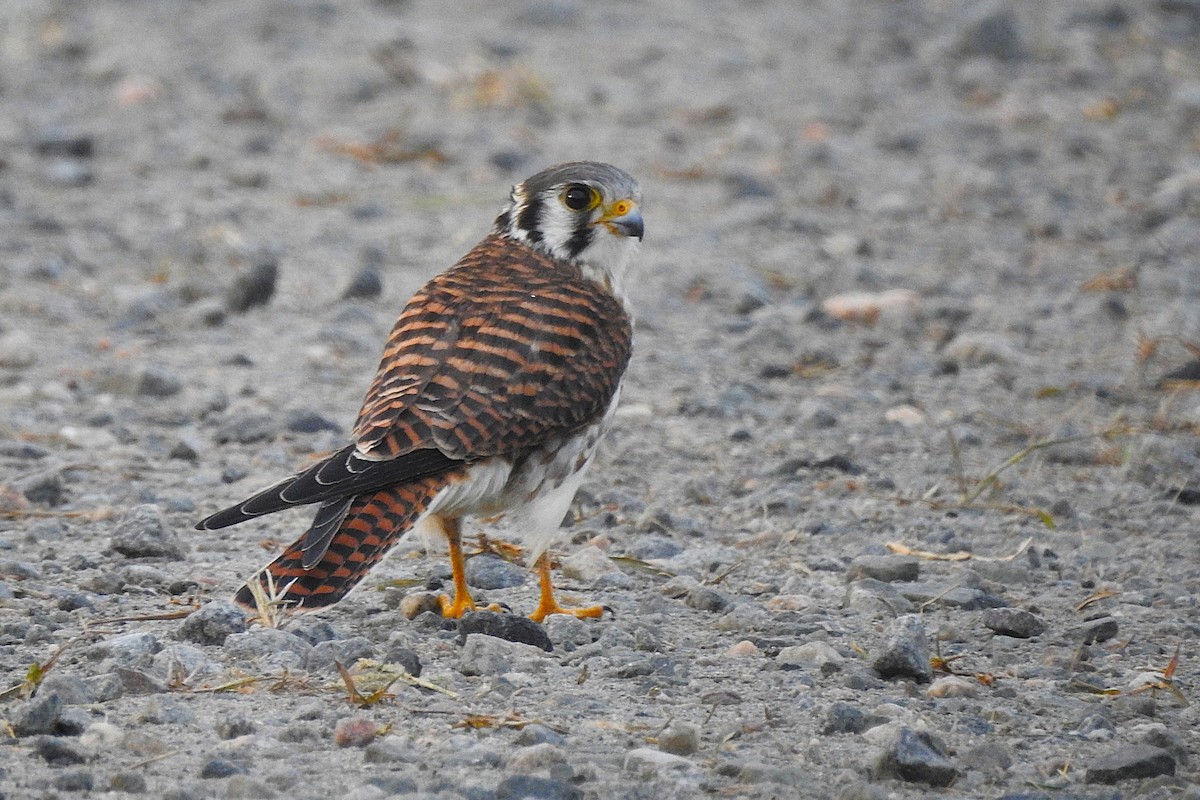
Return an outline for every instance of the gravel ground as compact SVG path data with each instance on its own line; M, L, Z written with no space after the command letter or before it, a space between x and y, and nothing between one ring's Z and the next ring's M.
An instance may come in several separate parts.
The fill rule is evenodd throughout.
M0 672L3 676L0 797L428 798L1200 798L1200 398L1175 376L1199 375L1200 239L1200 7L1189 0L1018 2L436 2L6 1L0 9ZM609 604L615 616L594 623L555 617L542 627L484 614L457 624L404 612L448 573L444 554L407 545L338 608L273 629L249 624L226 598L307 522L299 512L200 536L192 523L344 442L391 322L410 293L483 236L511 184L553 162L607 159L642 179L647 229L636 290L636 345L621 411L560 544L564 595ZM528 613L537 588L524 569L483 554L469 562L477 595ZM350 697L336 664L350 667L360 696Z

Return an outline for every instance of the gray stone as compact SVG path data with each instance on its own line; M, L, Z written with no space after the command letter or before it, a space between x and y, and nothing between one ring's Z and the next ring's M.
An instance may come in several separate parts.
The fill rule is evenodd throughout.
M235 775L249 773L248 768L245 764L221 758L213 758L208 760L202 765L199 776L204 779L225 778Z
M166 685L157 678L139 670L126 667L118 666L113 670L113 674L119 679L122 694L131 694L136 695L161 693L167 691Z
M231 634L226 638L223 648L226 655L231 658L246 660L270 659L276 661L294 661L298 665L302 664L312 650L312 645L300 638L288 632L272 628L255 628L243 633Z
M731 604L729 598L720 592L707 586L699 585L692 588L686 595L685 604L692 608L713 613L718 613L727 609Z
M249 776L241 774L230 776L225 784L223 797L227 800L268 800L278 796L277 791L265 783Z
M488 611L474 611L466 614L460 619L458 629L460 640L464 642L470 635L481 634L523 644L532 645L548 652L553 649L553 645L544 628L527 617Z
M256 723L243 713L235 711L219 715L214 722L213 727L220 739L228 740L254 733L257 728Z
M466 574L468 582L471 586L486 590L492 590L516 587L525 583L529 574L526 569L489 554L482 554L469 559L466 565Z
M53 766L75 765L85 763L93 757L93 753L76 739L68 737L41 735L33 743L35 752L47 763Z
M1039 635L1047 629L1045 621L1030 612L1021 609L1009 608L992 608L984 611L982 615L982 622L984 626L1001 635L1024 639Z
M22 494L29 502L49 506L57 506L66 502L66 488L59 470L49 470L31 475L15 482L14 488Z
M1149 745L1123 745L1092 760L1086 771L1086 782L1094 784L1113 784L1125 780L1150 778L1163 775L1174 775L1176 770L1176 762L1169 751Z
M53 733L58 722L64 705L62 698L57 693L40 691L33 698L17 705L8 715L10 724L17 736L25 736Z
M549 744L560 747L566 743L566 738L560 733L540 723L533 723L522 728L516 739L516 743L520 746L525 747L541 744Z
M0 560L0 575L19 580L39 580L42 576L41 572L35 564L26 561L8 560Z
M226 300L227 308L236 313L243 313L254 307L268 304L274 295L279 269L278 263L273 257L263 256L247 272L239 276L230 287Z
M88 704L96 701L92 688L81 677L55 669L45 677L38 688L38 694L55 694L61 699L64 705L77 705Z
M390 774L371 777L367 781L367 785L376 787L384 792L389 796L418 793L418 785L410 779L400 775Z
M873 579L863 579L850 584L847 589L845 605L849 610L878 614L901 614L911 612L915 607L913 603L901 595L894 585Z
M917 559L905 556L891 555L863 555L855 558L848 567L846 578L850 581L869 578L888 583L899 581L912 582L918 580L920 567Z
M179 637L204 645L223 645L229 635L247 631L247 611L227 601L214 601L205 605L185 619L179 629Z
M645 780L652 779L661 774L667 774L679 772L691 772L697 769L696 765L684 757L649 748L635 748L626 753L623 766L625 772L632 773L635 777Z
M895 778L912 783L923 783L938 787L950 786L958 776L958 771L946 756L940 752L928 734L918 732L906 727L901 727L874 764L873 773L876 778Z
M361 267L351 280L342 295L342 299L375 299L381 295L383 288L380 270L376 264L372 263Z
M867 729L867 716L862 710L848 703L836 702L830 706L826 712L821 731L822 735L829 735L851 733L860 733Z
M80 792L91 792L94 787L94 777L91 771L84 769L76 769L62 772L55 776L54 781L55 788L65 791Z
M928 683L932 678L932 670L926 632L922 616L913 614L899 617L888 627L888 638L883 650L875 658L872 665L876 672L885 679L898 678L911 678L922 683Z
M677 755L684 756L694 753L699 749L699 730L696 726L686 722L674 722L667 726L657 737L657 744L660 750Z
M347 639L341 639L322 642L315 645L306 659L305 666L310 671L331 670L335 668L335 661L346 667L351 667L360 659L374 658L375 652L374 645L370 640L363 637L354 637Z
M959 43L959 50L962 55L990 57L1000 61L1015 61L1027 58L1027 52L1016 16L1009 10L1005 9L985 14L974 21L965 29Z
M1118 634L1119 626L1116 619L1106 616L1084 622L1073 630L1074 636L1079 639L1085 644L1101 643L1112 639Z
M141 631L122 635L93 645L88 651L89 657L96 659L111 658L119 664L127 666L149 666L153 656L161 648L157 639L152 633Z
M345 638L335 627L325 620L308 617L302 617L288 628L288 632L315 646L323 642L327 642Z
M110 543L112 548L126 557L164 557L177 560L184 559L185 550L166 521L158 506L151 504L144 504L131 509L115 526Z
M496 675L511 671L522 672L541 672L545 667L545 654L542 649L532 645L510 641L479 633L472 633L466 636L460 661L459 669L465 675Z
M957 586L923 582L893 584L904 598L920 606L934 607L941 606L966 610L978 610L1006 606L1002 599L989 594L978 588L969 586Z
M129 794L141 794L147 791L148 785L144 776L134 770L124 770L113 774L109 783L109 789L114 792L121 792Z
M417 677L421 676L422 664L417 653L401 644L396 643L389 645L384 657L385 663L401 665L412 676Z
M163 368L154 366L147 366L140 373L137 380L136 394L147 397L160 398L170 397L180 392L183 388L183 381L179 376Z
M495 793L496 800L583 800L584 795L583 791L566 782L529 775L512 775L503 779L497 787Z

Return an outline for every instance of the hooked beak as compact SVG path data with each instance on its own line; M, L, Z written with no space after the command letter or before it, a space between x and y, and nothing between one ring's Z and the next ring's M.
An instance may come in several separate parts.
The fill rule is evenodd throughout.
M612 204L598 222L605 225L613 234L630 237L635 237L641 242L644 231L643 218L636 204L629 200L622 200ZM622 209L625 213L619 213Z

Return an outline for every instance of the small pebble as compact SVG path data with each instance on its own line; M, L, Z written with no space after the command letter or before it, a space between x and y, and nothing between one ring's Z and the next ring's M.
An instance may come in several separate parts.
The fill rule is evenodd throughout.
M76 740L68 737L52 736L38 736L34 744L35 752L48 764L55 766L73 765L85 763L92 758L93 754L85 747Z
M91 771L84 769L68 770L58 774L54 779L54 786L60 790L75 792L91 792L94 787L94 777Z
M424 613L440 614L441 608L437 595L428 592L407 593L401 600L399 606L400 613L407 619L411 620Z
M471 634L483 634L512 642L535 646L548 652L552 651L553 645L543 626L526 617L487 611L474 611L463 615L458 624L460 641L464 642Z
M912 783L922 783L937 787L950 786L958 778L958 771L951 762L934 744L928 735L906 727L900 727L884 751L874 764L873 771L876 777L895 778Z
M1119 626L1117 620L1111 617L1102 617L1097 619L1090 620L1078 626L1073 630L1076 638L1081 639L1083 644L1101 643L1112 639L1118 634Z
M204 779L212 779L225 778L239 774L248 774L249 770L244 764L221 758L213 758L208 760L202 765L199 776Z
M248 611L226 601L211 601L187 617L180 626L179 635L183 639L205 645L223 645L227 637L232 634L246 632Z
M867 729L867 717L863 711L848 703L838 702L831 705L826 713L821 730L822 735L828 735L850 733L860 733Z
M110 542L111 547L119 553L129 558L150 557L162 557L177 560L185 558L185 550L173 531L169 526L157 505L145 504L130 509L115 526Z
M264 257L252 265L248 271L236 278L229 290L226 300L227 308L236 313L243 313L255 307L268 304L274 295L279 269L278 261L270 257Z
M510 641L479 633L471 633L466 636L461 655L459 669L464 675L498 675L508 672L542 672L545 668L545 653L543 649L529 644Z
M818 641L813 641L800 645L793 645L782 648L776 657L776 662L783 666L798 666L811 665L822 668L828 665L840 665L846 660L838 651L826 642Z
M1030 612L1021 609L1011 608L992 608L984 610L981 620L984 626L1001 635L1025 639L1040 635L1048 628L1046 622Z
M338 720L335 727L334 738L335 744L339 747L365 747L376 739L378 732L378 724L370 719L362 717L350 717Z
M862 555L854 558L847 570L846 577L847 581L852 581L869 578L888 583L900 581L909 582L918 580L920 566L918 560L907 556L891 555Z
M738 642L726 650L726 655L735 658L758 658L763 656L762 650L749 640L743 640Z
M938 677L926 690L927 697L936 698L978 697L979 692L979 686L978 682L954 675Z
M664 752L684 756L694 753L699 749L699 730L695 725L685 722L674 722L667 726L657 737L657 747Z
M593 545L589 545L561 560L561 572L564 577L590 586L596 584L601 578L614 572L619 573L619 569L603 551Z
M470 558L466 564L466 577L471 586L486 590L496 590L520 586L526 582L529 574L527 569L489 554L484 554Z
M1169 751L1149 745L1122 745L1093 759L1086 768L1086 782L1090 784L1113 784L1125 780L1150 778L1163 775L1174 775L1176 770L1176 762Z
M383 288L382 280L379 268L374 264L368 264L361 267L351 280L342 295L342 299L376 299L382 294Z
M52 691L41 691L31 699L20 704L5 713L16 736L25 736L54 733L64 706L62 698Z
M730 600L722 593L707 586L697 585L687 593L685 602L687 606L703 611L718 613L727 609L730 605Z
M896 618L888 628L888 639L883 649L873 661L873 668L883 679L902 678L910 678L922 683L928 683L932 678L932 670L926 632L922 617L914 613Z

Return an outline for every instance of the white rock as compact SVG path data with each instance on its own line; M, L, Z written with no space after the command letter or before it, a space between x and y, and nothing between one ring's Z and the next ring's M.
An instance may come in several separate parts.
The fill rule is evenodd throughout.
M781 649L776 659L778 663L794 665L813 665L818 667L828 664L839 664L845 661L845 658L826 642L812 641L801 645L791 646Z
M690 760L684 757L649 748L637 748L627 752L624 763L624 771L629 772L646 779L654 777L656 773L673 772L689 772L698 769Z
M910 405L901 405L889 409L885 412L884 417L886 421L896 423L906 428L912 428L922 426L928 424L928 419L922 411L914 406Z
M484 634L472 633L467 636L463 647L459 669L465 675L498 675L510 672L541 672L545 670L548 653L535 646L506 640Z
M602 550L592 545L584 547L572 555L561 560L561 572L564 577L589 585L593 584L603 576L619 570Z
M877 292L851 292L827 297L821 305L826 314L841 320L872 324L885 314L908 315L920 305L920 299L916 292L905 289L893 289Z

